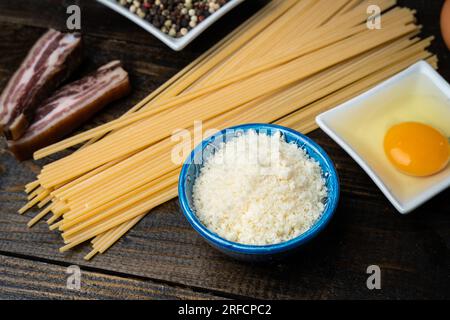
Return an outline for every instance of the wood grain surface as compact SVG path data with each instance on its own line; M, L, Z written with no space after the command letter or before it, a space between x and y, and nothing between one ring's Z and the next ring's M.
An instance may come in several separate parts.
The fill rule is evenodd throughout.
M63 266L13 257L0 256L0 299L84 299L105 299L109 300L126 298L135 300L162 299L181 299L185 300L212 299L212 295L194 292L193 290L160 284L145 280L128 278L91 271L80 270L80 288L70 286L70 269Z
M335 163L340 175L342 191L340 204L335 216L326 231L302 251L286 261L261 264L250 264L232 260L207 245L186 222L180 211L177 200L171 201L155 209L111 249L87 263L82 258L89 248L85 245L63 255L57 251L62 244L59 234L50 231L44 222L29 230L25 225L34 212L20 216L15 212L27 201L22 186L35 178L42 165L57 156L41 161L17 162L5 147L5 141L0 142L0 298L25 299L54 298L85 299L201 298L324 299L361 299L450 298L450 190L445 191L409 215L403 217L394 209L371 180L349 156L319 129L309 135L326 150ZM86 45L86 60L77 77L112 59L120 59L130 74L133 87L131 96L112 104L82 129L88 128L117 117L149 93L257 10L264 1L249 0L221 20L182 52L173 52L153 37L117 14L93 1L75 1L82 6L82 27ZM0 89L4 86L35 40L49 27L65 29L65 7L74 1L40 0L0 1ZM405 1L399 3L418 9L418 21L424 25L424 35L434 34L437 38L432 49L440 57L440 72L450 81L450 54L443 44L437 23L441 1ZM75 264L80 266L86 276L82 293L65 290L65 267ZM382 271L382 290L369 291L366 286L366 267L378 264Z

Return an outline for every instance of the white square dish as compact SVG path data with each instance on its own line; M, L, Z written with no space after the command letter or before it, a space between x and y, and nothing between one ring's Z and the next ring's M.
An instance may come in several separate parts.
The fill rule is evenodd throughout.
M185 36L178 38L174 38L164 33L147 21L141 18L116 2L115 0L96 0L99 2L129 19L144 29L152 34L172 49L176 51L179 51L183 49L191 42L210 26L218 20L225 14L244 1L245 0L232 0L225 4L218 10L196 26L196 27L189 31Z
M383 151L383 141L385 132L394 124L405 121L412 121L423 122L433 126L441 131L445 136L450 137L450 86L428 63L421 61L377 86L337 107L318 116L316 121L320 128L345 150L366 172L400 213L405 214L416 208L450 186L450 165L440 172L432 176L426 177L412 177L398 171L389 161ZM415 105L413 99L416 95L429 100L431 105L436 99L442 107L437 114L422 103Z

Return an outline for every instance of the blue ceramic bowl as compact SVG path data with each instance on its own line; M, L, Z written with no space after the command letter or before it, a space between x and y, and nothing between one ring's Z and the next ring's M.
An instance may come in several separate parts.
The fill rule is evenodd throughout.
M192 226L207 242L227 255L241 260L252 261L264 261L281 258L295 251L313 238L323 230L330 220L338 204L340 190L338 176L334 166L331 160L322 148L309 138L291 129L275 125L265 124L246 124L226 129L208 138L195 148L183 165L180 175L178 189L180 206L186 218ZM197 217L194 211L192 193L195 180L199 175L202 164L201 159L207 159L219 148L220 144L242 134L250 129L257 132L272 135L276 132L280 132L288 143L293 142L306 151L308 155L320 163L328 191L328 195L325 201L325 209L318 221L309 230L295 238L279 244L257 246L241 244L226 240L206 228Z

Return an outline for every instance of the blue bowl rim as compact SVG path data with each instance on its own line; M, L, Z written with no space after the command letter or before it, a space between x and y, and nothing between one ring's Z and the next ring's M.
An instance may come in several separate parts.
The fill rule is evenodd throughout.
M340 195L340 187L338 174L332 161L328 155L318 144L308 137L292 129L274 124L251 123L227 128L203 140L190 154L183 165L180 173L178 185L179 203L184 215L193 228L206 240L217 247L240 254L257 255L255 254L263 255L279 253L288 251L308 242L323 230L328 224L334 214L338 204ZM251 245L243 244L227 240L221 237L204 226L190 207L188 201L184 184L190 164L188 160L193 159L196 154L202 151L208 145L211 140L221 136L231 130L241 130L246 131L253 130L259 130L264 128L278 130L284 135L288 134L294 136L297 141L301 141L304 145L308 145L315 153L321 157L328 168L330 177L335 180L336 188L332 194L328 194L328 198L331 202L320 218L309 230L290 240L281 243L268 245Z

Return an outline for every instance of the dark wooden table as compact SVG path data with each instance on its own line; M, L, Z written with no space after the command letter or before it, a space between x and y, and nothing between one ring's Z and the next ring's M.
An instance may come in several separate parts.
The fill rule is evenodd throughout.
M31 230L25 224L33 214L18 215L17 210L25 203L24 184L34 179L43 162L16 162L1 140L0 161L0 299L87 298L127 299L168 298L211 299L224 298L303 299L367 299L450 298L450 190L445 191L411 214L403 216L396 211L371 180L353 160L321 131L317 130L309 135L323 146L335 162L340 174L342 186L341 202L332 223L322 235L301 252L287 261L275 264L250 264L232 260L207 245L190 227L180 212L176 199L157 208L105 254L86 262L82 258L88 250L88 245L62 255L58 251L62 241L59 235L49 231L46 224L40 223ZM86 44L86 60L80 73L85 73L112 59L121 59L130 74L134 89L132 95L112 105L83 129L115 118L137 102L256 11L262 1L250 0L220 21L182 52L173 52L153 37L122 17L93 1L23 0L0 0L0 89L4 86L35 40L49 27L65 30L65 7L75 1L82 7L82 27ZM450 81L450 54L443 44L438 25L441 1L404 1L400 3L417 9L419 22L424 25L424 34L437 36L432 49L440 57L440 72ZM77 264L82 270L81 291L66 290L66 267ZM377 265L381 268L382 290L368 290L366 269L369 265Z

